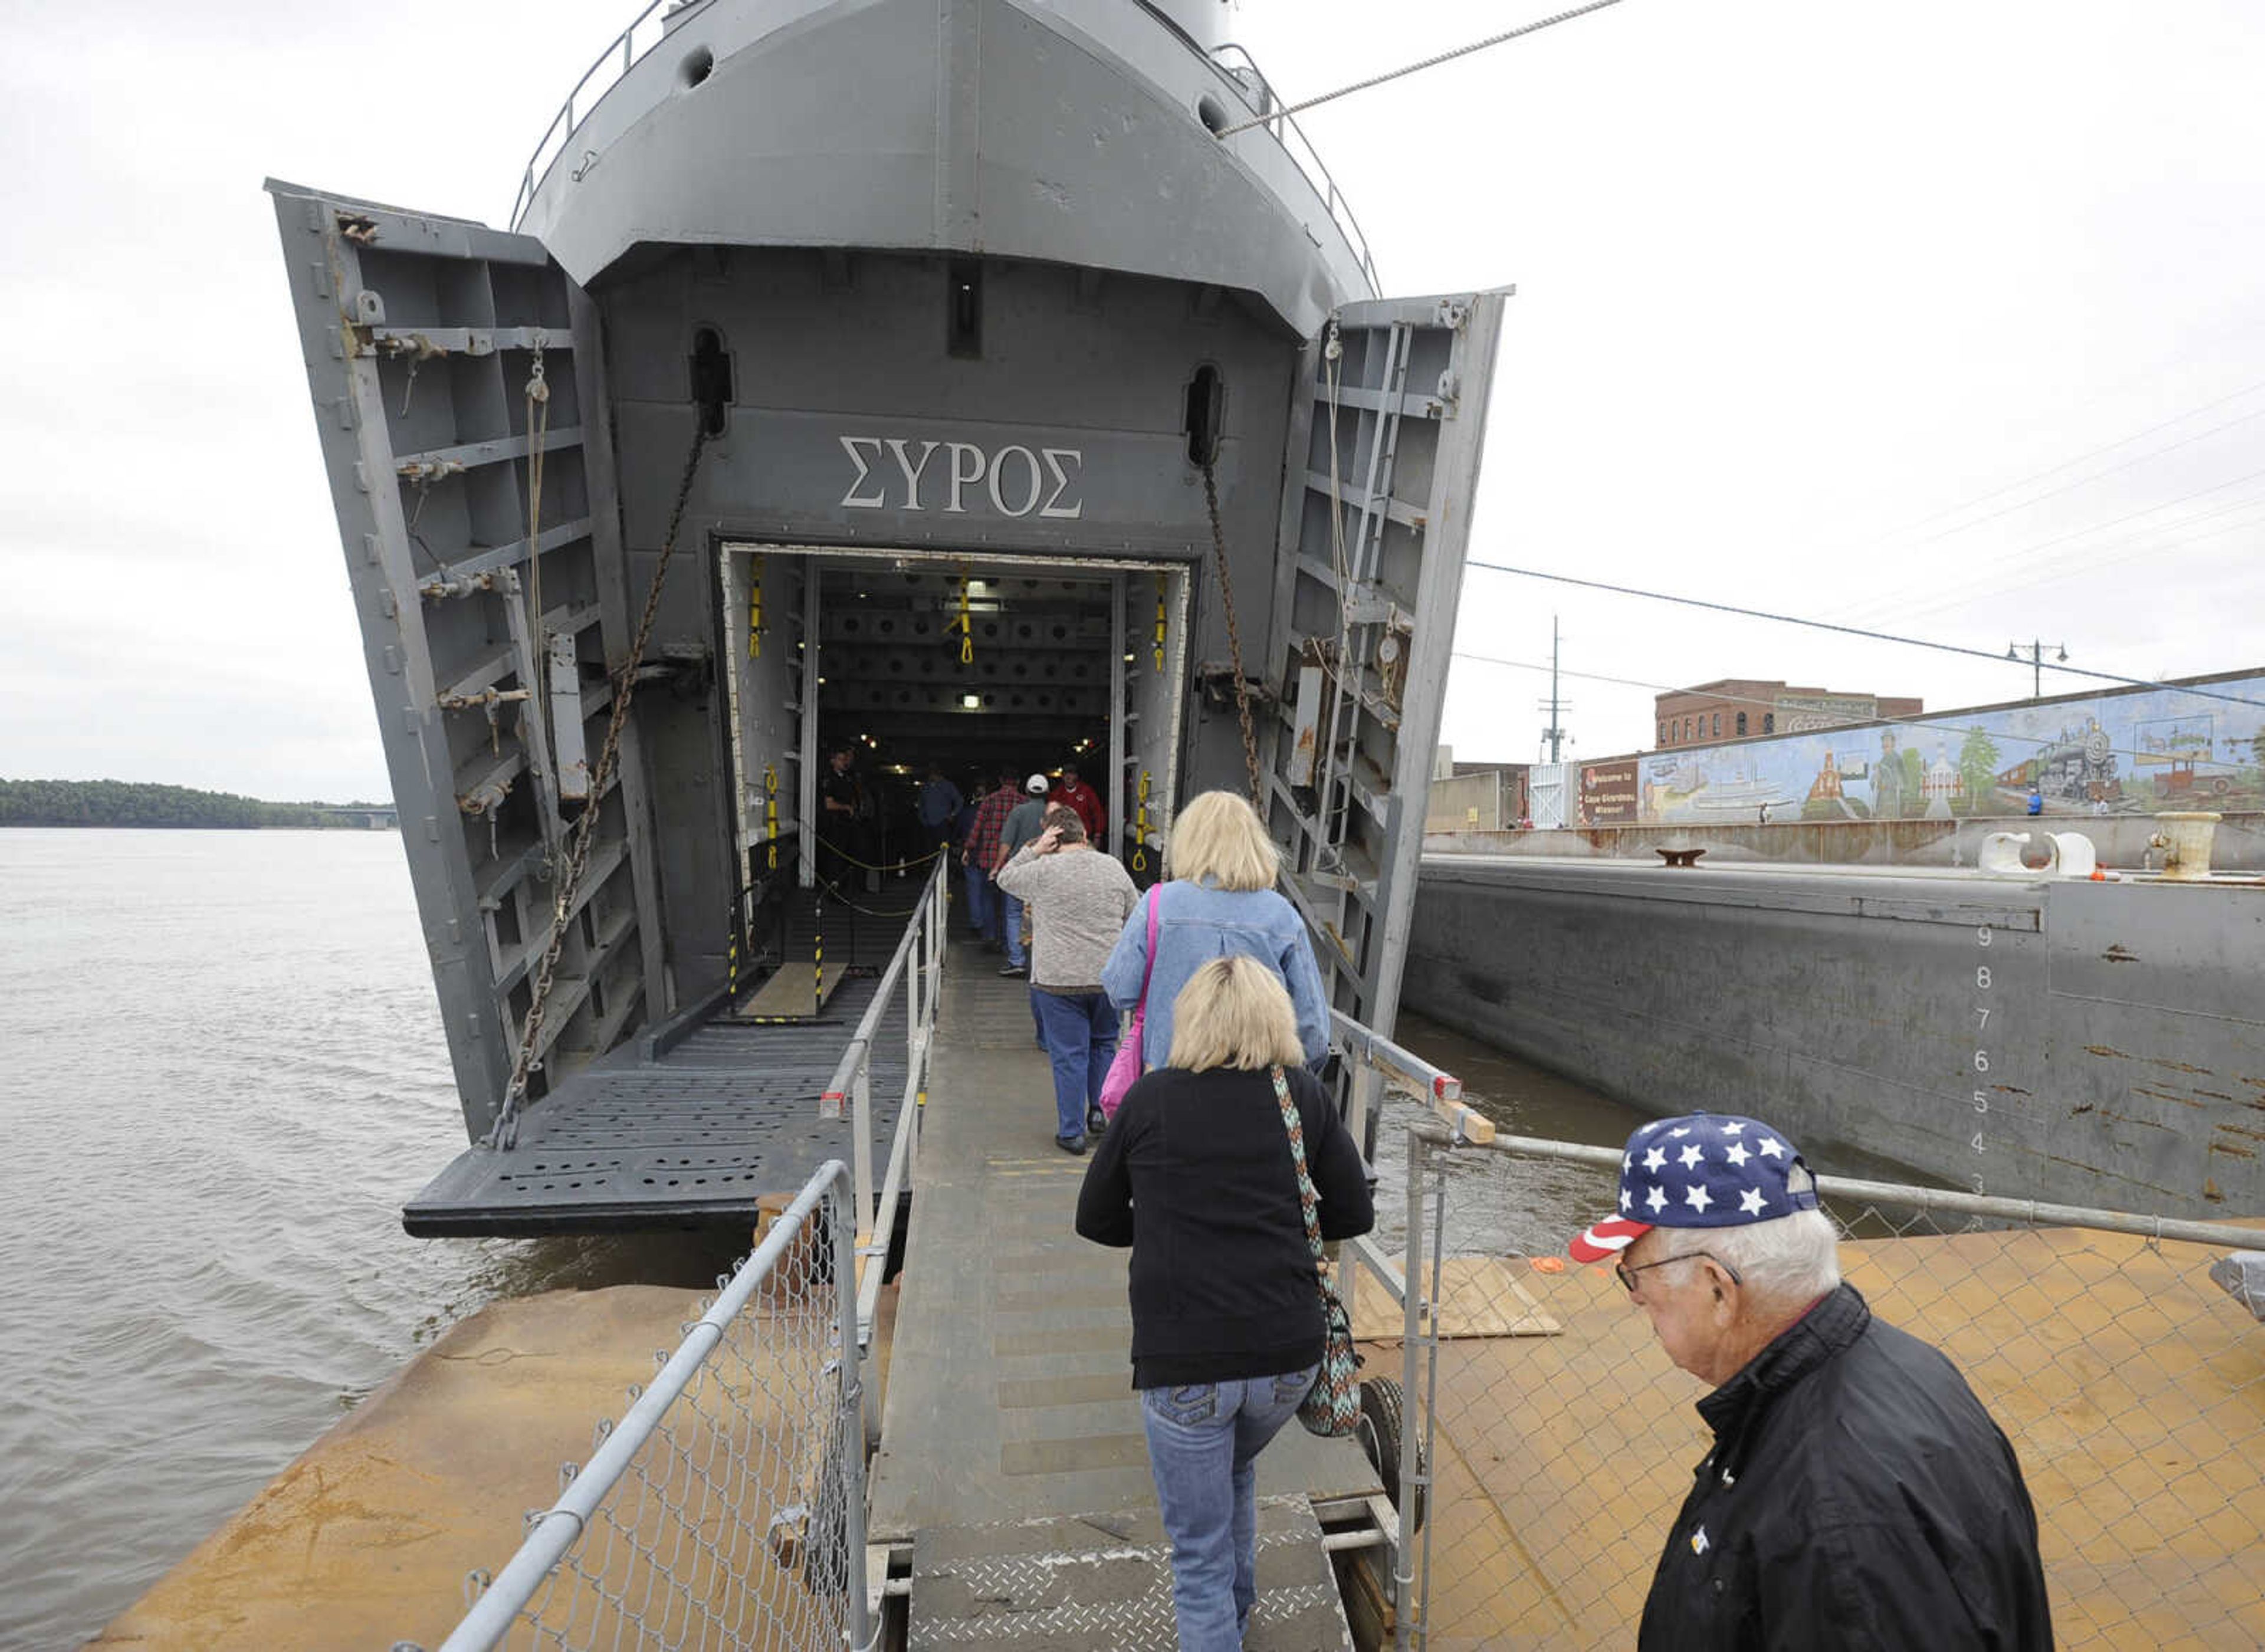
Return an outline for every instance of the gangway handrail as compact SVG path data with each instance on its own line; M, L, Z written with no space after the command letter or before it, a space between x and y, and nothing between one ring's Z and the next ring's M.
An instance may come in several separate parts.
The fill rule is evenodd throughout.
M838 1119L846 1110L851 1118L857 1242L861 1257L879 1247L883 1263L894 1231L896 1186L885 1190L885 1224L876 1236L878 1212L874 1185L870 1097L870 1056L881 1018L909 964L913 975L907 992L907 1068L904 1096L890 1151L890 1174L897 1176L900 1154L907 1160L912 1150L907 1132L921 1095L929 1055L943 964L948 857L939 855L906 929L819 1101L821 1117ZM876 1282L883 1267L871 1266L866 1272Z
M2258 1229L2149 1214L1977 1194L1955 1190L1819 1175L1814 1178L1818 1197L1873 1205L1890 1205L2018 1222L2038 1227L2078 1226L2177 1242L2235 1248L2260 1248L2265 1237ZM1530 1138L1494 1135L1482 1143L1468 1138L1446 1140L1439 1145L1460 1146L1483 1146L1497 1154L1540 1158L1620 1170L1624 1149Z
M438 1652L489 1652L508 1635L550 1576L597 1520L601 1503L634 1470L636 1459L761 1289L774 1283L776 1271L795 1247L812 1243L808 1223L824 1198L847 1183L849 1173L837 1159L820 1165L697 1321L686 1325L683 1341L641 1389L618 1423L599 1429L599 1443L588 1460L572 1474L550 1509L532 1517L525 1537L510 1561L488 1581ZM847 1602L852 1642L863 1646L867 1628L863 1452L853 1448L845 1455L844 1563L849 1572ZM834 1328L841 1355L827 1369L835 1376L838 1402L847 1408L862 1402L862 1364L849 1345L854 1328L843 1284L835 1286L841 1303ZM839 1281L851 1264L840 1241L827 1260Z
M1345 1122L1357 1144L1366 1142L1367 1121L1386 1088L1394 1088L1424 1102L1434 1119L1455 1139L1475 1141L1492 1139L1493 1124L1463 1103L1461 1081L1340 1010L1331 1008L1332 1046L1352 1064L1352 1083ZM1409 1303L1406 1277L1372 1235L1362 1235L1346 1247L1357 1261L1383 1286L1391 1301L1405 1309ZM1349 1313L1357 1276L1348 1272L1344 1277Z

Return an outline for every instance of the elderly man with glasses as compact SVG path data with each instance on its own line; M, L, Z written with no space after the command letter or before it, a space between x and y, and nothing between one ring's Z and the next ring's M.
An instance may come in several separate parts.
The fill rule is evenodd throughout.
M1641 1621L1639 1652L1681 1648L2050 1649L2052 1639L2034 1511L2013 1447L1949 1360L1931 1346L1874 1318L1861 1294L1839 1278L1836 1236L1803 1161L1782 1133L1752 1118L1701 1114L1647 1123L1626 1144L1616 1214L1592 1226L1568 1247L1577 1262L1608 1260L1674 1363L1713 1388L1696 1406L1715 1437L1665 1545Z

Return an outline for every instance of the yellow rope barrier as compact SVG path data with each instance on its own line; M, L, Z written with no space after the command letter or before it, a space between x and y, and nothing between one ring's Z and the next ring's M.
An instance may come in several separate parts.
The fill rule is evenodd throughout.
M880 863L866 862L849 854L831 841L820 837L819 842L843 861L862 870L878 872L907 871L927 866L945 851L943 847L914 858L894 862Z

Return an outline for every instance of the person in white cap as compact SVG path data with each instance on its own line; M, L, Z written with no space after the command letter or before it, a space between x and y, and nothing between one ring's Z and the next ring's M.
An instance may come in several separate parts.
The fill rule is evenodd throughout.
M1023 783L1024 798L1009 815L1001 833L999 852L990 872L995 886L999 873L1023 847L1036 840L1041 833L1051 786L1047 775L1033 772ZM1009 962L998 971L1002 977L1026 977L1028 959L1023 934L1023 904L1016 896L1001 889L1000 892L1003 906L1003 938Z
M2049 1652L2053 1643L2034 1510L2013 1447L1949 1360L1931 1346L1874 1318L1861 1294L1839 1278L1835 1228L1818 1208L1813 1177L1784 1134L1751 1117L1701 1114L1650 1122L1631 1135L1623 1155L1617 1212L1572 1240L1569 1254L1584 1263L1608 1260L1674 1363L1714 1389L1696 1407L1715 1437L1665 1544L1641 1621L1639 1652L1686 1648L1930 1648L1930 1652Z

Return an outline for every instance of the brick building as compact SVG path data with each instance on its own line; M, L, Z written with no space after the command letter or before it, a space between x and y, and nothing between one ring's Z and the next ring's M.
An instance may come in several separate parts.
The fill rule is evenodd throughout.
M1726 679L1656 695L1656 747L1664 749L1733 739L1807 731L1861 722L1914 717L1924 712L1921 698L1891 697L1789 685L1782 680Z

